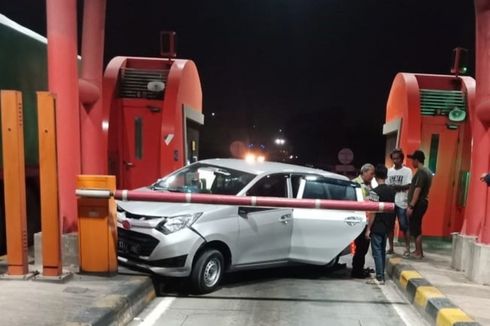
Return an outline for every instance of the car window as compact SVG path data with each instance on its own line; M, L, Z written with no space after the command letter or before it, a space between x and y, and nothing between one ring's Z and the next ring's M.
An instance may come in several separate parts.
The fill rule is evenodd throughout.
M226 168L200 163L196 163L188 166L158 181L149 188L154 190L178 192L209 193L227 195L235 195L245 187L252 180L256 177L256 175L237 170Z
M299 190L301 183L302 178L303 180L303 176L299 175L292 175L291 177L291 181L293 196L293 198L297 198Z
M343 180L337 180L325 178L308 178L307 176L303 194L303 198L314 199L348 200L357 200L356 194L355 187L348 182L344 182Z
M254 184L251 189L247 192L247 196L256 196L279 197L288 197L287 188L287 179L288 175L284 174L274 174L265 176Z

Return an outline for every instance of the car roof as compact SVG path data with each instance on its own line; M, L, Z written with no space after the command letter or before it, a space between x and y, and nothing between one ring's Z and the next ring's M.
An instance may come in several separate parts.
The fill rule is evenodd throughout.
M256 161L252 161L252 162L240 159L216 158L218 159L208 159L199 161L198 163L204 163L243 171L249 173L258 175L272 173L308 173L320 175L331 178L345 180L349 180L347 177L334 173L318 169L284 163L267 161L260 162Z

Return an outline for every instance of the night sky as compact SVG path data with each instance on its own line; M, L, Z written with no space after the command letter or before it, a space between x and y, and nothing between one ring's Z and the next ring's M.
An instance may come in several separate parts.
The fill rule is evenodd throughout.
M300 163L324 167L337 163L337 151L346 146L354 151L354 165L359 166L366 162L378 163L384 160L384 138L382 134L386 103L393 78L397 72L449 73L452 49L458 46L470 49L469 75L474 75L474 10L472 1L450 0L259 0L174 1L160 0L108 0L106 31L106 62L115 55L159 56L159 32L164 29L177 31L178 58L192 59L198 67L203 90L205 125L201 135L201 158L230 156L229 145L233 140L269 145L270 140L279 135L286 139ZM46 35L44 0L0 0L0 13L41 34Z

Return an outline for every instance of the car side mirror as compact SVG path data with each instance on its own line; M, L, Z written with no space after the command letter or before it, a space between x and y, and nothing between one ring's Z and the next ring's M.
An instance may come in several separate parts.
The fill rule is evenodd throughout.
M249 211L248 211L246 207L239 207L238 210L238 215L241 217L246 218Z

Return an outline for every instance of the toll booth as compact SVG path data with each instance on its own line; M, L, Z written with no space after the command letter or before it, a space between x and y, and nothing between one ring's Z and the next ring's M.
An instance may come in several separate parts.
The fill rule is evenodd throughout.
M189 60L158 58L117 57L110 61L104 75L104 108L110 112L108 131L109 165L109 172L117 177L118 188L132 189L150 184L160 177L186 164L198 160L199 148L199 128L204 122L202 111L202 94L199 76L195 63Z
M469 180L471 145L470 115L474 108L475 88L475 80L470 77L459 77L448 75L437 75L402 73L398 73L393 81L386 107L386 119L383 129L383 133L386 137L386 161L387 167L393 165L388 154L396 147L402 148L405 154L410 153L417 149L423 150L426 155L425 165L434 173L432 186L429 196L429 206L423 221L423 233L428 236L443 237L449 236L453 232L459 232L462 226ZM408 161L407 166L413 168Z

